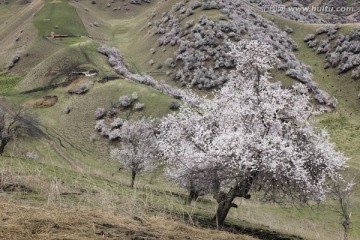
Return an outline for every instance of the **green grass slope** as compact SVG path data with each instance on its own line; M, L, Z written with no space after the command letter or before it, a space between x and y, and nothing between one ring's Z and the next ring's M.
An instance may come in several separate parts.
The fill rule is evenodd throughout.
M78 16L75 8L68 3L68 1L60 0L47 0L45 5L36 15L33 21L36 27L38 28L40 36L49 36L52 31L56 34L60 34L76 36L83 36L87 35L86 30L81 20Z

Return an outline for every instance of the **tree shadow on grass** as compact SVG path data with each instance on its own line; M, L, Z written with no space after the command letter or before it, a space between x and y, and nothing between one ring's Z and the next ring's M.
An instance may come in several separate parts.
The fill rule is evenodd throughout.
M250 223L246 223L246 227L245 225L234 224L228 222L222 227L218 229L236 234L249 235L259 239L268 240L303 240L304 238L294 235L290 235L282 233L268 229L264 226L250 226L249 227ZM217 227L210 218L198 215L192 216L192 220L198 222L199 226L207 228L216 229Z

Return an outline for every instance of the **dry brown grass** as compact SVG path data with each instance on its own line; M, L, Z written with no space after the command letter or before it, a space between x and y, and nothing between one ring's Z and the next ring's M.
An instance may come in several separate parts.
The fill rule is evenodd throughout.
M160 217L139 216L116 216L110 213L90 208L74 208L46 207L38 207L11 202L0 201L0 239L8 240L12 239L21 240L38 239L36 240L47 239L114 239L216 239L226 239L249 240L254 239L250 237L238 235L225 232L192 227L182 223Z

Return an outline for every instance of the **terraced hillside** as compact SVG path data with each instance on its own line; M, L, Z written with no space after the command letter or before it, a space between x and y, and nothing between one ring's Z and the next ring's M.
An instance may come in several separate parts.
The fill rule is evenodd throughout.
M183 204L186 191L165 178L162 166L153 172L141 176L134 191L126 186L131 175L110 157L110 150L118 144L102 137L95 129L97 109L115 110L118 117L125 119L138 119L144 117L160 118L173 111L181 101L176 94L186 89L210 96L227 81L227 72L234 68L234 60L229 57L226 42L244 39L260 40L273 46L280 61L272 72L273 79L289 86L296 82L302 83L311 91L316 108L327 110L318 119L317 124L329 131L332 140L350 159L345 175L351 177L360 175L360 105L359 101L360 86L358 77L351 77L360 65L356 60L360 53L358 47L360 25L356 23L331 24L325 16L313 14L271 14L262 12L264 1L172 1L160 0L144 1L36 0L28 1L18 0L0 2L0 103L11 114L22 108L38 121L38 135L23 132L6 147L4 155L0 157L0 204L1 214L0 239L28 239L29 233L35 239L49 238L94 239L98 237L140 239L177 239L172 229L191 232L189 239L321 239L340 239L342 232L332 199L314 209L306 207L295 208L262 203L260 199L238 199L239 208L231 212L226 232L206 229L216 204L211 196L203 196L190 206ZM351 204L352 220L351 239L360 239L360 187L356 185ZM135 93L139 96L137 100L144 105L141 111L123 111L118 107L119 97ZM119 49L122 63L100 53L98 48L105 45ZM335 53L340 54L338 65L324 67ZM337 68L354 58L353 66L339 73ZM12 217L20 215L20 211L25 212L28 223ZM79 211L73 220L67 217L71 208ZM323 2L298 1L303 4L328 4ZM93 208L105 212L104 216L91 212ZM32 232L18 231L30 225ZM44 208L43 216L33 217ZM303 41L310 34L314 34L311 40ZM309 41L315 41L315 46L309 47ZM72 227L79 226L81 233ZM345 50L336 49L341 45Z

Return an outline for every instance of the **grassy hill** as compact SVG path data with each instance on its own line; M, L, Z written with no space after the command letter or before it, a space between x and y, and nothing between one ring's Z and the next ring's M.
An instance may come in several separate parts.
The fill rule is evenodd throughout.
M95 50L103 43L119 48L131 70L140 73L153 73L154 78L176 85L167 75L155 74L172 70L165 66L160 70L148 63L152 59L161 64L174 53L175 47L167 46L157 47L157 37L149 33L148 23L152 20L153 13L159 14L154 18L160 18L162 12L172 8L173 1L154 1L150 4L134 5L115 0L109 8L103 0L94 5L89 1L33 0L31 4L21 4L17 1L5 6L0 5L0 66L4 67L14 53L20 50L22 59L9 71L0 72L0 102L15 107L31 104L46 96L57 96L57 103L51 107L30 109L40 121L39 127L43 135L39 137L23 136L12 142L0 158L0 184L11 184L13 190L0 193L0 215L2 223L0 227L0 239L26 239L30 234L38 239L52 238L93 239L103 236L110 238L157 239L253 239L239 234L243 232L260 239L300 239L293 234L309 239L339 239L342 233L332 200L315 209L282 207L270 204L263 204L257 200L238 200L239 208L231 211L228 224L234 224L225 229L235 233L205 229L204 220L212 217L216 204L210 196L203 197L191 206L183 205L185 191L162 177L162 169L140 177L135 190L128 189L130 174L124 170L119 171L119 165L109 158L109 150L116 145L98 136L94 129L95 121L94 112L99 107L110 108L121 96L137 92L145 107L143 111L132 113L129 117L135 119L144 116L161 117L170 112L169 106L173 98L147 86L138 84L122 77L106 82L100 81L105 77L116 76L115 71L107 64L107 59ZM356 176L360 174L360 158L358 154L360 147L360 106L358 96L360 84L347 74L339 75L335 69L323 69L324 55L318 55L304 43L303 39L309 33L314 33L320 25L299 23L261 12L263 17L271 20L282 30L286 24L295 30L290 36L299 46L296 57L313 68L314 79L321 88L337 98L339 103L335 111L321 115L318 124L328 130L338 148L351 158L347 175ZM353 219L352 239L360 239L360 187L357 185L352 204ZM218 20L221 13L217 10L203 11L199 8L194 14L181 20L181 25L190 20L198 19L204 13L211 19ZM83 77L71 78L71 72L80 69L96 69L99 73L94 77ZM90 90L84 95L70 95L67 90L86 84ZM293 81L281 71L273 71L274 78L290 85ZM340 32L347 33L359 25L343 25ZM45 38L52 33L71 36L63 39ZM33 151L38 157L31 161L26 155ZM120 111L119 116L125 118L128 114ZM157 48L157 53L151 54L150 48ZM22 221L19 216L23 216L27 221ZM74 218L68 217L75 211ZM70 107L70 113L63 112Z
M37 27L40 36L49 36L52 31L56 34L75 36L83 36L87 35L86 30L81 20L76 13L76 9L72 6L66 1L48 1L45 5L36 15L33 20L34 25Z

